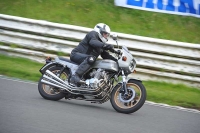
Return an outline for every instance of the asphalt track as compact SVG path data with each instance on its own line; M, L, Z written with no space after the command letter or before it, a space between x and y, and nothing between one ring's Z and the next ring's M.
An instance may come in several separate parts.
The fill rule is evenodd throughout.
M147 103L138 111L132 114L124 114L118 113L114 110L109 102L102 104L93 104L89 102L84 101L72 100L68 100L52 101L43 99L38 92L36 83L27 82L10 79L5 78L0 76L0 133L123 133L191 133L200 133L200 112L196 111L187 110L179 108L167 107L161 107L157 104L151 105Z

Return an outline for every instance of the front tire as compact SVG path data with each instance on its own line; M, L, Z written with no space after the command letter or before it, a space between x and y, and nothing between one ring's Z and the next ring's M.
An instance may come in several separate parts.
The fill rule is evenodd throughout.
M38 84L38 90L40 94L44 99L57 101L58 100L62 99L65 95L65 94L61 92L59 88L54 87L47 85L43 83L41 83L41 81L43 77L41 77ZM64 70L62 74L60 74L60 78L63 80L68 80L69 75L69 71L68 70ZM62 67L60 66L54 66L52 67L48 70L55 74L59 72L60 71Z
M132 79L130 79L127 84L127 88L129 96L124 97L124 96L121 92L120 94L120 90L122 86L121 84L116 85L113 90L111 94L111 98L110 101L114 109L118 112L127 114L132 113L140 109L143 105L146 99L146 90L144 86L141 81L136 80Z

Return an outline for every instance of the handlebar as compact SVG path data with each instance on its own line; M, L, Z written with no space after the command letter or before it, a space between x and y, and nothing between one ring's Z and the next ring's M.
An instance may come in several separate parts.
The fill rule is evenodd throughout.
M124 54L120 51L122 50L117 50L113 49L113 53L120 55Z

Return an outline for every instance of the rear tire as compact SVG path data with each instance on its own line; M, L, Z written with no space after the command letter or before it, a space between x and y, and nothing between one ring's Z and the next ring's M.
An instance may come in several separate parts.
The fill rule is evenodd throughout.
M110 101L114 109L118 112L127 114L132 113L138 110L142 107L145 102L146 98L146 90L142 82L132 79L130 79L127 84L127 88L130 94L130 99L126 98L127 99L123 99L123 96L119 91L122 86L121 84L116 85L111 94L111 98Z
M57 101L58 100L62 99L65 95L65 94L61 92L59 88L54 87L41 83L42 77L41 77L38 84L38 90L40 94L44 99ZM60 66L54 66L52 67L48 70L55 74L56 73L61 70L62 67ZM69 71L67 70L65 70L60 76L60 78L64 80L68 80L69 75Z

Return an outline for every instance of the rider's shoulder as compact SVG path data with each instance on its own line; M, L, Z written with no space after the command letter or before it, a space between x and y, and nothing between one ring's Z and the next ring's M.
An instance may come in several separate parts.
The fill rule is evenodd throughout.
M93 30L88 33L89 34L93 34L97 35L99 34L95 31Z
M95 31L93 30L91 31L87 34L88 36L98 38L98 33Z

